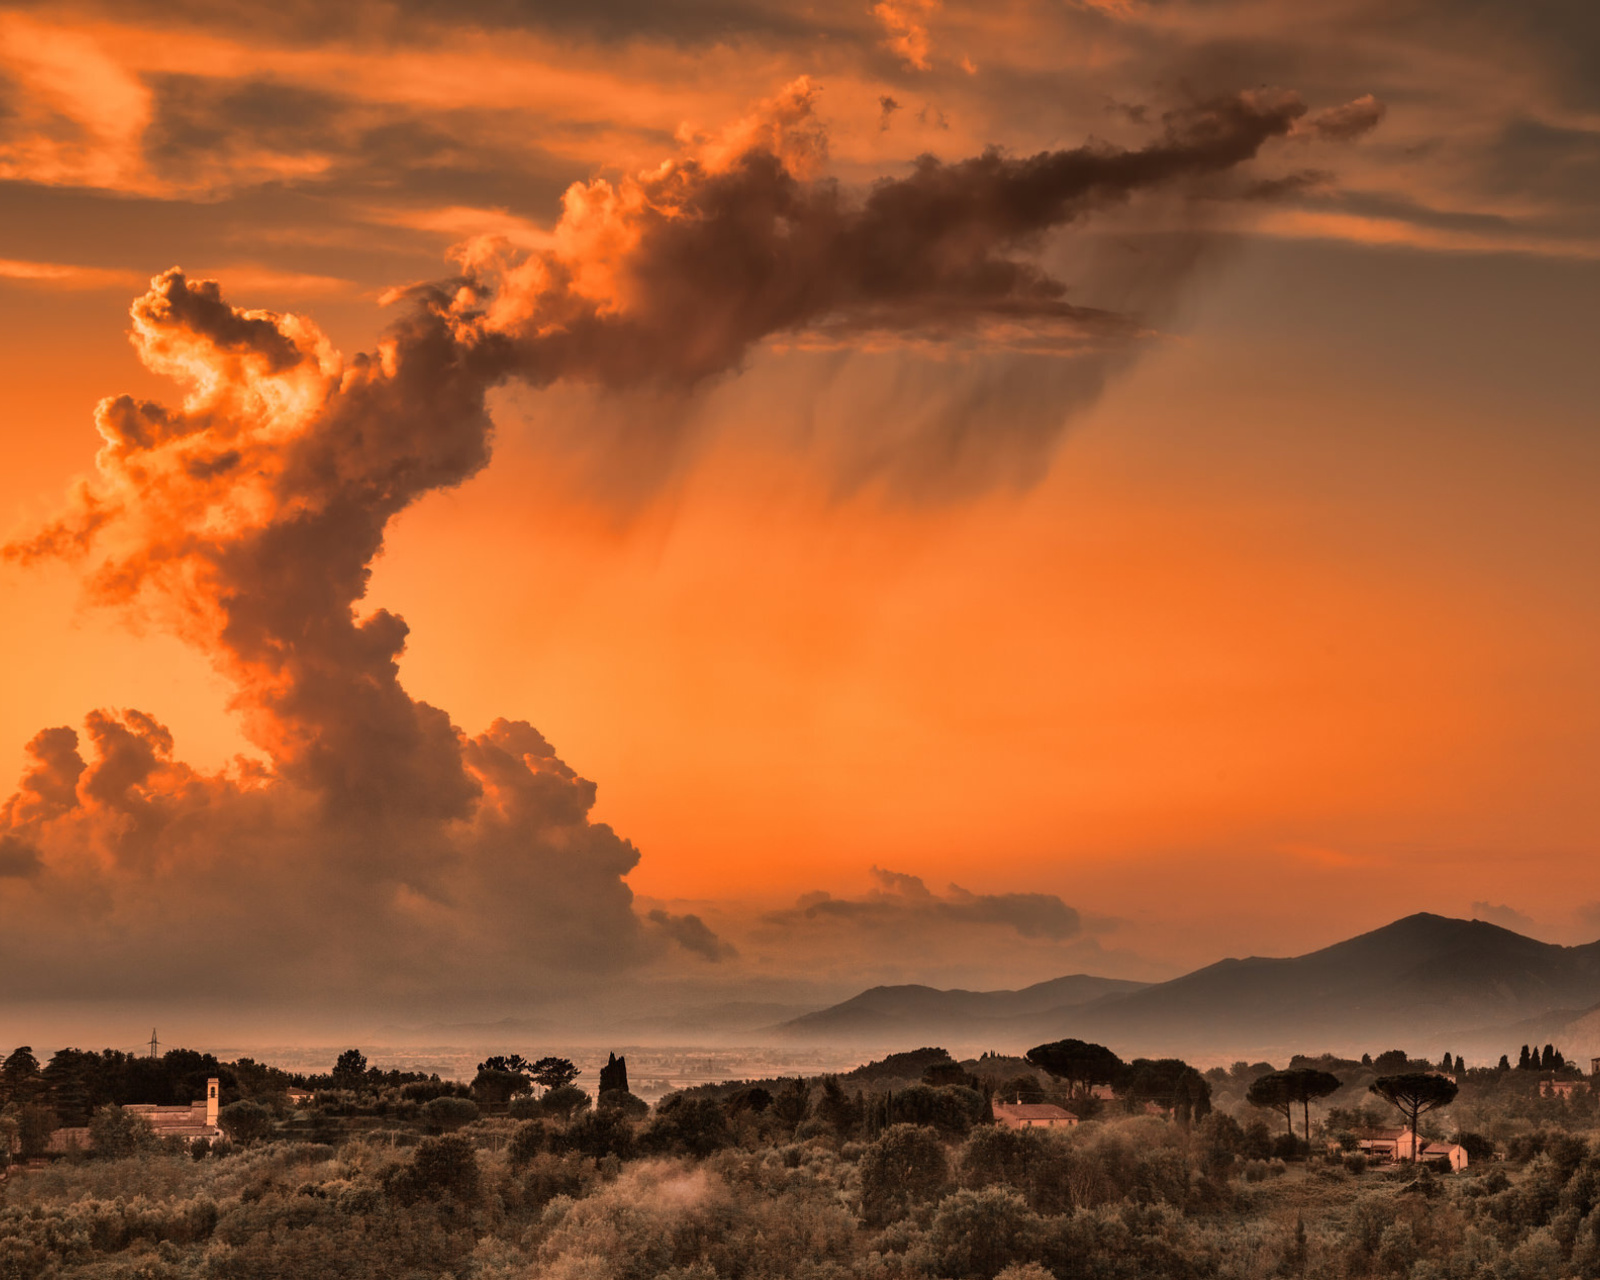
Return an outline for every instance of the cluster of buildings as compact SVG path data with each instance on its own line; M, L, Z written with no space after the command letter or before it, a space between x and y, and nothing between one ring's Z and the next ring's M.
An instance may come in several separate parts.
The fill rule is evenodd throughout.
M219 1078L208 1078L205 1098L182 1106L160 1106L149 1104L132 1104L124 1106L124 1111L142 1118L151 1126L157 1136L179 1138L191 1143L201 1139L214 1139L223 1136L218 1124L219 1104Z
M144 1120L158 1137L179 1139L191 1144L202 1139L213 1140L224 1136L219 1124L219 1078L208 1078L205 1099L179 1106L163 1106L151 1104L125 1104L122 1110ZM88 1149L91 1144L91 1130L86 1127L57 1128L50 1136L49 1151L57 1154Z
M1468 1166L1468 1153L1461 1144L1415 1139L1408 1128L1387 1128L1370 1131L1358 1139L1358 1150L1377 1163L1409 1163L1414 1159L1424 1162L1446 1160L1452 1172L1459 1172ZM1071 1127L1080 1123L1077 1116L1053 1103L1009 1103L993 1102L992 1109L996 1122L1003 1127L1015 1129Z
M1452 1172L1459 1172L1468 1165L1468 1153L1461 1144L1434 1142L1423 1138L1415 1139L1409 1128L1384 1128L1370 1131L1358 1139L1358 1150L1375 1162L1384 1163L1409 1162L1415 1159L1425 1162L1446 1159ZM1414 1141L1420 1144L1420 1151L1413 1145Z

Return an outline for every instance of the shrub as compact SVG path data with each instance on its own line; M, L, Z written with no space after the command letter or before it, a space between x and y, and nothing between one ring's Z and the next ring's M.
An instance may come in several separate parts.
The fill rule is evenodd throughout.
M600 1110L615 1110L632 1119L644 1118L649 1112L649 1104L626 1090L614 1089L602 1091L599 1095L596 1106Z
M469 1086L453 1081L433 1079L424 1081L414 1081L401 1086L400 1095L403 1100L424 1103L440 1097L469 1097L471 1092Z
M1232 1117L1222 1112L1212 1112L1195 1127L1196 1148L1204 1171L1208 1177L1219 1180L1224 1179L1232 1172L1236 1158L1244 1145L1244 1130Z
M1250 1160L1264 1160L1271 1157L1274 1135L1264 1120L1254 1119L1243 1127L1238 1149L1238 1154Z
M960 1086L935 1087L923 1084L915 1084L885 1097L884 1102L891 1121L933 1126L950 1134L965 1135L974 1125L983 1121L988 1113L985 1099L972 1089Z
M746 1111L759 1114L766 1111L773 1104L773 1096L769 1090L760 1086L752 1086L738 1090L728 1098L727 1105L730 1114L737 1114Z
M520 1196L525 1209L538 1211L560 1196L574 1201L584 1198L599 1180L595 1162L575 1153L559 1156L549 1152L543 1152L534 1156L521 1171Z
M1041 1220L1018 1194L1008 1189L992 1187L981 1190L960 1190L938 1204L923 1247L932 1274L963 1280L991 1280L1010 1264L1036 1260L1041 1242Z
M1287 1171L1282 1161L1270 1160L1251 1159L1244 1165L1243 1176L1246 1182L1254 1183L1263 1181L1270 1177L1282 1176Z
M565 1118L590 1107L591 1101L587 1093L571 1084L548 1090L541 1100L541 1106L544 1114L556 1118Z
M1469 1164L1492 1161L1496 1153L1495 1143L1484 1135L1469 1131L1456 1134L1453 1141L1463 1147L1467 1153Z
M644 1142L648 1150L660 1153L679 1153L702 1158L732 1144L733 1139L722 1107L711 1098L691 1097L681 1094L670 1095L660 1103L644 1135Z
M624 1159L633 1153L635 1139L632 1123L618 1110L585 1112L569 1123L564 1130L553 1131L549 1139L549 1145L552 1150L577 1152L596 1159L610 1156Z
M479 1107L471 1099L456 1097L438 1097L421 1106L420 1115L424 1123L431 1129L450 1131L476 1120L479 1115Z
M823 1079L822 1089L815 1108L816 1117L830 1126L835 1133L844 1138L850 1137L859 1131L865 1118L864 1100L859 1092L853 1095L847 1094L836 1076L830 1076Z
M60 1126L56 1114L50 1109L34 1104L28 1104L21 1107L15 1114L20 1155L25 1159L41 1156L48 1150L51 1134Z
M1027 1183L1031 1165L1039 1154L1039 1135L1025 1129L1012 1129L990 1124L975 1130L961 1149L959 1163L962 1184L974 1189L998 1183L1021 1187Z
M434 1201L449 1197L464 1204L474 1202L478 1198L480 1175L475 1148L471 1142L459 1136L424 1138L418 1145L410 1161L389 1170L384 1180L385 1190L405 1204L419 1200Z
M513 1169L519 1169L527 1164L537 1155L549 1149L550 1144L548 1126L538 1119L519 1124L507 1147L508 1160Z
M776 1095L771 1098L770 1111L779 1126L791 1132L806 1119L810 1112L810 1089L805 1080L797 1078L786 1082Z
M1285 1133L1277 1136L1271 1145L1271 1154L1273 1158L1281 1160L1301 1160L1306 1157L1308 1149L1303 1138L1295 1135Z
M1037 1263L1030 1262L1010 1265L997 1274L996 1280L1055 1280L1053 1274Z
M485 1069L478 1072L471 1085L472 1097L482 1106L489 1108L505 1107L514 1096L528 1093L532 1087L527 1077L517 1072L491 1069Z
M159 1141L150 1125L136 1113L129 1112L120 1106L113 1105L102 1108L92 1116L89 1124L92 1150L96 1156L115 1159L157 1150Z
M910 1124L897 1124L884 1131L864 1152L859 1167L863 1217L869 1225L880 1226L902 1217L911 1205L935 1199L948 1179L948 1162L944 1146L935 1133L924 1127Z
M218 1124L233 1142L243 1145L247 1145L264 1137L273 1130L275 1114L265 1105L246 1099L228 1104L218 1112Z

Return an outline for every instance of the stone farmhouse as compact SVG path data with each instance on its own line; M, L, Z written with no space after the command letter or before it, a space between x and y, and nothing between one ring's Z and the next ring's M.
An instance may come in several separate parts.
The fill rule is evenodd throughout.
M1422 1148L1421 1159L1425 1161L1440 1159L1447 1159L1452 1172L1459 1172L1467 1166L1468 1158L1466 1150L1460 1144L1438 1143L1429 1143Z
M184 1139L191 1143L203 1138L214 1139L223 1136L218 1123L219 1101L219 1078L209 1078L205 1099L181 1106L159 1106L151 1104L131 1104L124 1107L125 1112L139 1116L147 1122L158 1136Z
M1045 1103L1008 1103L993 1102L992 1109L996 1122L1004 1127L1016 1129L1068 1127L1080 1123L1077 1116L1057 1106Z
M1369 1130L1358 1139L1358 1149L1375 1161L1384 1162L1410 1161L1413 1157L1413 1139L1410 1129L1401 1127Z
M1374 1161L1382 1163L1407 1162L1413 1159L1412 1133L1408 1128L1387 1128L1370 1131L1358 1140L1358 1149ZM1447 1159L1453 1172L1459 1172L1467 1166L1468 1156L1465 1148L1458 1144L1430 1142L1424 1141L1417 1158L1423 1161Z

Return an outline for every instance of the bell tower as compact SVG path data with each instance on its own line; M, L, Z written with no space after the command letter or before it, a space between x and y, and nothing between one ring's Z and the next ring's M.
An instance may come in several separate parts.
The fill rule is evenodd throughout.
M214 1077L208 1080L206 1098L206 1124L213 1128L217 1127L219 1108L219 1079Z

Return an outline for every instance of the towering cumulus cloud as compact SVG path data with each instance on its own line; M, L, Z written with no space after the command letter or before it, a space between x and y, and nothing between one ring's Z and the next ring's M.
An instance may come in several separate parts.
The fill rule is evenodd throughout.
M1149 188L1216 179L1246 163L1304 113L1292 95L1243 95L1171 116L1161 137L1139 151L1094 146L1015 160L994 152L951 165L928 160L856 197L820 175L822 147L802 84L725 138L639 177L574 186L546 246L521 257L488 240L462 247L458 277L403 292L404 313L374 352L344 359L308 319L233 307L215 284L168 270L132 308L133 338L143 362L182 389L175 406L118 396L99 405L97 469L58 522L7 549L10 557L85 556L94 597L151 611L209 659L234 689L233 707L264 759L205 774L176 759L169 731L143 711L92 711L83 729L46 728L29 744L32 764L0 815L0 996L133 995L166 986L205 991L493 1000L530 994L574 973L603 978L672 945L710 961L732 954L697 918L636 914L625 878L639 856L632 845L589 817L595 794L528 723L502 719L474 737L404 690L397 675L405 622L361 603L389 521L423 494L465 482L490 458L486 391L506 379L687 386L736 368L755 343L780 332L838 340L869 331L1070 351L1130 333L1128 318L1071 306L1061 285L1024 256L1045 232Z
M735 138L756 140L748 149L713 148L613 186L603 180L571 188L550 248L511 263L489 241L467 247L463 280L423 292L421 301L451 320L453 334L495 371L537 383L576 377L611 384L693 382L735 367L754 343L783 332L852 340L865 333L942 338L957 336L1064 352L1128 335L1131 318L1070 304L1063 284L1017 252L1035 247L1043 234L1147 190L1215 178L1251 160L1268 140L1288 133L1306 109L1292 93L1245 94L1169 115L1164 136L1139 151L1093 146L1014 159L994 151L950 165L925 156L906 178L880 182L858 200L829 180L803 176L820 161L821 143L809 119L810 88L802 82L770 106L765 129L736 129Z

